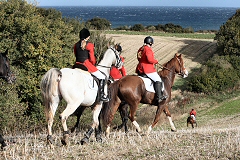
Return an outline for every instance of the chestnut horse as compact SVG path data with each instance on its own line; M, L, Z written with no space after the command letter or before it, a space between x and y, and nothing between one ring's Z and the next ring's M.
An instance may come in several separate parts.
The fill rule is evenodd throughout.
M137 132L141 132L140 126L136 121L134 116L135 116L139 103L155 105L158 106L157 109L154 121L148 129L147 134L149 134L154 126L156 125L160 118L160 113L164 112L168 118L171 126L172 131L177 131L172 121L171 114L168 109L168 103L171 99L171 89L174 83L175 75L176 73L184 78L188 76L188 71L184 67L184 63L181 55L176 54L173 58L165 64L163 65L163 69L160 71L158 73L164 83L164 86L168 94L169 95L167 99L162 101L158 103L155 96L155 93L147 91L143 79L138 76L132 75L128 75L110 85L109 88L110 101L104 105L103 104L102 113L103 122L106 126L106 136L109 136L110 130L110 125L119 106L122 101L126 102L130 107L130 113L129 118L133 124L136 128Z
M190 123L193 129L194 127L194 122L197 128L197 124L196 120L194 120L192 116L189 116L187 119L187 128Z

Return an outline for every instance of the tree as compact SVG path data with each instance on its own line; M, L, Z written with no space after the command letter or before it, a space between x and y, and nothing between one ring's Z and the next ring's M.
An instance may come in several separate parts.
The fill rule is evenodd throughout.
M142 31L146 28L141 24L135 24L134 26L130 28L130 30L137 31Z
M219 53L219 54L226 55L240 55L240 9L238 9L234 15L228 19L226 23L221 26L214 39L217 40L217 45Z
M110 23L109 21L103 18L96 17L94 18L87 21L86 20L86 25L87 23L90 27L90 28L99 30L103 30L110 29L111 24Z
M59 68L72 67L75 60L73 52L73 44L79 40L79 31L84 27L84 23L80 23L79 19L69 19L63 18L60 12L54 9L49 9L37 8L34 4L29 4L24 0L9 0L7 1L1 1L0 10L0 50L4 50L9 49L9 54L14 70L17 74L17 83L13 86L11 86L12 97L11 98L11 102L6 101L10 106L15 107L14 111L14 113L5 113L0 112L0 116L6 114L7 117L20 118L14 114L15 113L21 113L28 119L28 121L24 121L26 126L32 125L43 126L40 124L45 123L45 120L40 92L39 84L42 77L51 67ZM95 51L99 57L107 47L107 42L106 37L101 36L101 32L92 32L91 36L91 40L101 46L97 46ZM10 85L7 89L3 87L0 90L0 94L3 96L9 96L5 91L10 88ZM14 101L13 98L17 98ZM6 111L3 108L2 111Z

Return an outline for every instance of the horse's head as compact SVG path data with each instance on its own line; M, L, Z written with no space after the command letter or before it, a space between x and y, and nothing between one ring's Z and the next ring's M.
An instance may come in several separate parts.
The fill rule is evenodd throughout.
M180 53L178 56L177 52L174 57L176 60L176 62L177 64L175 68L175 72L180 75L184 78L186 78L188 76L188 72L186 68L184 67L184 63L182 57L182 56Z
M115 67L120 68L122 67L123 63L122 59L121 59L120 55L122 51L122 48L120 44L116 44L116 45L109 47L114 51L116 59L114 65Z
M8 48L5 52L6 53L0 53L0 78L2 78L8 82L9 83L13 83L16 79L15 75L11 72L10 67L10 62L8 57L7 56L8 52Z
M121 47L118 43L117 45L113 45L109 46L109 47L104 54L102 59L97 66L97 67L108 68L110 69L112 65L113 66L114 66L118 68L121 68L123 64L123 62L120 56L121 51Z

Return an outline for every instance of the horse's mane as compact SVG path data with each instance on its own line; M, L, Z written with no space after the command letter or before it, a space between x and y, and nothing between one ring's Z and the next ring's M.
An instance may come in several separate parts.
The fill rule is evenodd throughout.
M168 73L168 69L172 69L169 67L169 65L171 62L171 60L172 62L175 57L172 58L172 59L162 65L162 70L161 70L157 73L162 77L167 77Z

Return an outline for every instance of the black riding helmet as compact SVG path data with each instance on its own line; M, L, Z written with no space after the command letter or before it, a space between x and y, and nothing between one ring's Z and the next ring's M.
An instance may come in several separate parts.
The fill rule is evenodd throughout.
M85 39L90 36L90 33L88 29L84 28L80 31L79 36L79 37L81 40Z
M155 42L154 41L152 37L149 36L144 39L144 43L151 45Z

